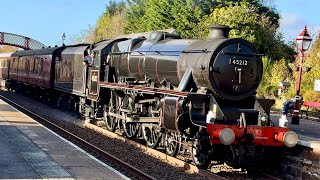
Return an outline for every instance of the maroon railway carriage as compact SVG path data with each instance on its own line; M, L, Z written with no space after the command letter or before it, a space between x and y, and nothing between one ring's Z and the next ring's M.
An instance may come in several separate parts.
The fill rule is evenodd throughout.
M9 78L10 88L25 92L30 92L40 97L45 100L58 105L75 104L79 104L80 97L84 97L86 92L86 82L88 74L87 72L87 66L83 66L83 59L89 48L89 44L81 44L77 45L58 47L41 49L35 50L19 51L12 54L10 59ZM67 106L69 108L75 108L75 105Z
M22 83L28 85L33 85L42 88L53 88L54 74L54 63L53 59L60 56L62 48L55 47L53 48L49 48L36 50L20 51L13 53L11 58L9 72L9 78L13 86L17 85Z

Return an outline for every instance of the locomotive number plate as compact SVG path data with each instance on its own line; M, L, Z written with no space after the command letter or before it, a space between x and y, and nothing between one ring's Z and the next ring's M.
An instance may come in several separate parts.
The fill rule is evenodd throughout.
M92 76L91 80L97 82L98 80L98 76Z
M235 65L246 66L248 65L248 60L238 59L230 59L229 62L229 64Z

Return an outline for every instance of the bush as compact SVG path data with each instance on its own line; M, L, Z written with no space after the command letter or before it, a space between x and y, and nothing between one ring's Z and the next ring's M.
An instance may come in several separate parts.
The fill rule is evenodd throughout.
M287 63L285 59L282 59L278 61L273 62L270 58L264 57L263 56L263 60L264 70L263 77L260 85L258 89L257 88L257 93L258 97L269 98L274 98L278 95L277 94L279 83L283 81L287 81L290 75L290 73L288 70Z
M307 91L303 94L304 101L319 102L320 102L320 92L315 91L311 90Z

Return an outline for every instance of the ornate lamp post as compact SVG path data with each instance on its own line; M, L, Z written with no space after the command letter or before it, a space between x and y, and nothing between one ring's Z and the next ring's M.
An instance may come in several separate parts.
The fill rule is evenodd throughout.
M61 45L65 46L64 41L66 37L65 33L64 32L62 36L63 44Z
M294 115L293 113L291 124L299 125L299 114L301 105L302 97L300 94L300 87L301 83L302 69L304 54L309 48L311 44L312 39L309 34L307 30L306 25L303 31L302 31L296 39L298 54L298 55L300 58L298 69L298 75L296 83L296 93L295 102Z

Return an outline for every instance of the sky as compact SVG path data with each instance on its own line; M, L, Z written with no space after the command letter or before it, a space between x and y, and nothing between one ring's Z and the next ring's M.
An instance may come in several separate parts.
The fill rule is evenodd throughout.
M286 42L287 41L295 40L302 30L306 26L312 38L316 39L320 32L320 1L318 0L273 0L273 4L281 16L281 22L280 31L284 34Z
M86 29L90 26L94 26L98 18L102 15L109 0L92 0L88 1L82 0L2 0L0 3L0 32L6 32L24 35L39 41L49 46L60 45L62 44L62 34L66 33L66 42L67 44L71 43L72 36L81 34L81 30ZM286 41L294 40L303 29L306 24L313 39L319 34L320 26L320 0L265 0L268 2L281 14L281 25L280 29L283 33Z

